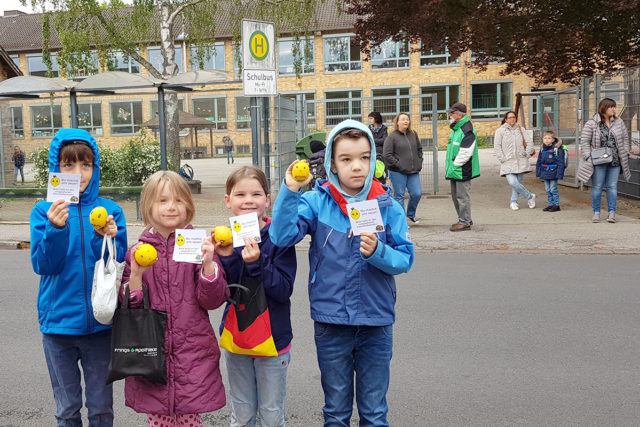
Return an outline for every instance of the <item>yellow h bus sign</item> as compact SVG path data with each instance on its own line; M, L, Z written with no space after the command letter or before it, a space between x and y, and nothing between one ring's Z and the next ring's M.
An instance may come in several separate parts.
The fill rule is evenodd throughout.
M262 31L255 31L250 35L249 45L251 54L255 59L260 61L265 59L269 52L269 45L267 37Z

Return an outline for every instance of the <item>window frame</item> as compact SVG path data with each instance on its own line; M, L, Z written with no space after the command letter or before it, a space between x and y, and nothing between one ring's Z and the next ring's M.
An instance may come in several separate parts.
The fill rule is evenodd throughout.
M38 138L50 138L54 136L56 132L60 130L63 126L62 104L58 103L51 104L50 102L46 104L34 104L29 106L30 110L31 138L37 139ZM41 108L43 107L48 107L50 113L51 127L36 127L34 121L33 108ZM54 109L59 109L59 115L60 119L59 126L56 126ZM33 133L39 130L44 130L45 133L37 135ZM50 134L46 134L46 130L50 130Z
M78 128L86 130L92 135L100 137L104 136L104 127L102 121L102 101L87 101L85 102L78 102L78 115L80 115L80 108L86 106L90 106L89 113L90 111L90 118L91 126L80 126L80 119L78 116ZM100 125L96 127L94 118L96 113L93 110L94 105L99 107L98 116L100 120ZM99 128L99 132L97 131Z
M66 79L76 81L81 81L95 74L94 72L87 72L84 74L77 74L71 75L71 71L69 66L67 66L66 75ZM91 51L91 56L94 63L91 65L95 65L96 73L100 73L100 65L99 61L98 52L94 50Z
M154 112L154 102L156 106L155 108L157 110L157 106L158 100L156 99L150 99L149 101L150 113L150 118L153 119L156 117L157 111L155 113ZM185 98L183 97L178 97L178 110L184 112L184 106ZM182 102L182 109L180 106L180 102Z
M362 122L363 118L363 92L362 88L348 88L346 89L337 89L325 90L323 94L325 107L324 116L324 120L325 128L332 128L345 119L353 119ZM329 103L334 102L348 102L348 114L338 115L329 115L328 113ZM342 92L348 92L349 96L346 98L327 98L327 94L332 93L340 93ZM359 108L360 112L358 113L354 113L354 103L360 102ZM339 119L335 124L329 124L327 120L331 118ZM360 97L353 97L353 92L360 92Z
M25 55L27 64L27 75L31 76L35 76L46 77L47 70L46 65L43 61L43 56L40 52L40 54L29 54ZM41 62L45 68L44 69L44 74L41 75L37 74L32 74L30 59L35 58L39 58L37 57L41 58ZM56 74L52 77L60 77L60 73L59 66L57 59L57 53L53 52L55 53L50 53L52 64L52 72Z
M123 65L126 64L128 66L126 70L123 68L116 68L110 71L122 71L127 72L133 74L141 74L142 70L142 66L138 61L121 51L115 51L110 53L114 57L115 55L116 65L120 65L118 58L120 56L122 57ZM137 63L138 71L131 71L133 66L135 66ZM139 50L137 53L139 54Z
M143 103L141 99L132 99L128 100L115 100L109 101L110 130L111 136L117 136L134 135L138 133L144 122L143 117ZM131 120L130 124L118 124L114 125L113 120L113 104L122 104L124 103L129 103L131 110ZM136 124L135 121L134 109L133 104L140 104L140 115L141 115L139 124ZM127 127L131 127L132 132L124 133L114 132L114 128L125 128Z
M509 80L482 80L469 82L469 99L471 100L470 117L471 118L477 121L493 121L501 119L502 115L508 111L512 110L513 80L507 79ZM474 106L474 86L481 85L488 85L491 84L496 85L497 88L496 93L496 108L479 108ZM507 107L502 105L502 95L503 97L501 86L503 84L509 84L509 93L508 98L510 103ZM491 114L491 117L479 117L478 114Z
M242 115L246 118L239 118L238 101L240 99L249 103L247 108L251 107L250 106L250 97L242 95L234 95L234 106L235 116L236 130L242 132L247 131L251 131L251 116L249 110L248 115Z
M450 60L454 57L449 53L448 46L445 46L444 53L438 53L434 54L432 49L430 54L426 54L422 52L422 40L420 43L420 67L423 68L451 67L456 66L460 66L461 62L461 56L457 56L453 61ZM445 58L445 64L423 64L423 59L427 60L431 58Z
M12 139L24 139L25 137L24 115L23 108L23 104L19 105L10 105L11 121L11 131ZM21 129L15 127L15 120L16 116L15 111L16 109L20 109L20 120L22 125ZM22 135L20 136L17 135L18 130L22 132Z
M432 111L431 109L428 110L424 109L423 102L423 89L432 88L445 88L445 109L437 109L438 121L441 122L448 120L447 110L449 106L453 105L453 103L460 102L461 96L461 83L434 83L432 84L426 84L420 85L420 122L424 124L432 122L432 118L425 118L426 113L427 114L431 115ZM451 87L458 87L458 98L452 101L450 92ZM442 113L444 116L440 117Z
M20 55L18 54L12 54L8 56L10 57L10 58L19 69L20 67Z
M210 121L216 125L216 127L211 129L215 132L228 132L228 106L227 97L224 95L203 95L201 96L193 96L191 100L192 114L193 114L199 117L202 117ZM195 105L195 101L201 101L204 100L213 100L214 120L211 120L207 117L201 116L197 114L197 110ZM224 100L224 116L220 119L217 118L220 116L218 109L218 104L217 100L221 99ZM202 132L209 131L209 129L198 129L198 132ZM222 123L225 127L219 127Z
M202 68L206 70L211 70L226 71L226 46L224 42L215 42L208 45L213 46L214 51L208 61L205 53L204 62L205 60L205 66L209 63L213 64L213 68ZM199 68L197 60L194 60L195 56L194 54L197 49L197 46L189 45L189 71L197 71L202 69ZM220 58L222 62L222 68L216 68L216 63Z
M411 48L410 44L408 40L402 41L394 41L391 39L386 39L381 45L385 43L391 42L395 44L394 49L395 56L392 58L374 58L374 53L375 49L379 49L381 47L372 48L370 56L371 71L377 72L382 71L405 70L410 68L410 52ZM374 67L374 61L395 61L396 65L392 67ZM401 58L400 53L402 44L406 44L406 56ZM406 66L400 66L400 61L405 60L406 58Z
M161 73L163 72L162 68L162 64L161 47L159 46L147 46L146 51L147 56L147 60L157 71ZM183 58L184 60L182 45L174 45L175 53L176 64L178 67L178 73L182 73L184 69ZM161 61L158 68L154 63L151 58L151 52L155 52L157 51L160 55L160 59ZM181 52L178 54L178 50Z
M401 85L399 86L384 86L371 88L371 99L372 111L378 111L382 115L384 124L391 124L396 115L402 112L408 113L411 118L411 85ZM395 112L391 113L387 112L382 112L383 108L376 106L376 101L383 101L385 100L395 100ZM382 90L395 90L395 95L375 95L375 91L380 91ZM408 107L407 111L403 110L401 107L402 100L406 100ZM385 120L385 116L389 116L390 113L392 116L390 120ZM399 93L403 90L407 90L409 92L405 94Z
M351 41L356 35L352 33L348 33L346 34L331 34L323 35L322 41L323 51L323 72L329 74L347 73L351 73L362 72L362 54L359 49L360 57L358 61L351 61L351 49L348 50L348 59L345 61L336 61L328 62L326 59L326 40L334 38L342 38L349 37L349 48L351 45ZM339 71L328 70L328 66L335 64L342 64L347 62L349 65L347 70L337 70ZM360 67L356 68L352 68L352 63L358 63Z
M303 37L300 41L300 45L302 52L301 61L302 59L302 71L300 75L315 75L315 41L313 36L309 36L308 38ZM287 37L277 39L278 55L278 76L286 77L291 76L296 76L294 64L295 60L292 50L291 53L292 60L291 65L294 71L285 73L281 72L280 47L280 42L292 43L292 48L296 38L288 37ZM306 44L310 45L311 49L311 63L306 63L304 52L304 45ZM305 71L306 67L310 67L310 71Z

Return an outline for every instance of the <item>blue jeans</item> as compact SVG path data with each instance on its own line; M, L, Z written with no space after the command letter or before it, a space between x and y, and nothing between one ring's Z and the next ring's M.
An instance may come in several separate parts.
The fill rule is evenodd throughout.
M506 177L508 184L512 187L510 203L517 203L518 199L518 195L522 195L527 200L532 197L530 192L522 185L524 173L520 173L518 174L507 174Z
M112 385L106 385L107 374L110 357L111 330L89 335L61 335L43 334L43 345L56 405L56 411L57 427L82 427L82 423L80 411L82 407L82 397L81 376L78 362L81 363L84 376L86 403L90 427L113 427L113 400Z
M420 177L418 173L405 175L399 172L389 171L389 175L391 182L395 199L404 209L405 189L407 189L410 196L406 211L406 217L415 218L416 210L421 198L422 194L420 181Z
M325 427L333 426L349 427L352 413L354 392L354 372L356 402L360 419L360 426L388 426L387 416L388 408L386 397L390 379L390 363L392 355L392 340L393 326L361 326L339 325L314 322L316 348L325 400L323 411Z
M284 411L284 406L286 391L286 379L287 371L290 361L290 352L273 357L255 358L249 356L231 353L223 349L228 375L232 410L230 427L248 426L253 427L257 425L270 427L285 426Z
M603 188L606 188L607 207L609 211L615 211L617 203L617 185L620 172L620 166L613 167L608 165L595 165L592 177L592 182L593 186L591 191L592 205L594 213L599 213L601 208L601 199Z
M557 186L558 179L554 179L552 180L543 180L544 182L548 200L548 204L551 206L559 206L559 194Z
M232 151L227 151L227 163L229 164L231 160L232 164L234 161L233 153Z
M17 183L18 174L20 174L22 182L24 183L24 175L23 166L14 166L14 183Z

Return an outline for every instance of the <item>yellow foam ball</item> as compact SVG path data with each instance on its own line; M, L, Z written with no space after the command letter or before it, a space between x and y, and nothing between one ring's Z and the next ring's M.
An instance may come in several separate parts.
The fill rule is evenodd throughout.
M297 181L304 181L309 177L310 173L309 167L307 163L303 161L299 161L293 166L292 170L292 174L293 178Z
M136 250L134 254L135 260L139 265L144 267L153 265L156 261L158 256L156 249L152 245L148 244L141 244Z
M225 226L218 226L213 229L214 236L214 240L221 243L221 246L229 246L232 242L232 232L230 228Z
M95 228L103 228L106 224L108 216L107 210L103 206L98 206L91 211L89 216L90 222Z

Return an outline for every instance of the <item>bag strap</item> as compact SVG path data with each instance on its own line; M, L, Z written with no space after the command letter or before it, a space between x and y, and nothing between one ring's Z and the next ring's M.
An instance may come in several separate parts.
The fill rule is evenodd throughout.
M525 149L525 151L527 147L527 143L524 134L522 130L522 128L518 123L518 127L522 137L523 141L523 146Z
M243 259L239 280L238 279L239 283L235 284L228 284L226 288L228 289L235 288L245 292L249 292L248 288L240 284L243 280L244 276L244 272L246 264ZM263 267L263 263L262 254L260 254L260 278L262 282L264 273ZM229 303L235 306L237 302L230 296L226 297L226 299Z
M129 310L130 293L130 289L127 283L125 288L124 297L120 309ZM147 288L143 282L142 286L143 298L143 308L148 310L150 307L150 302Z

